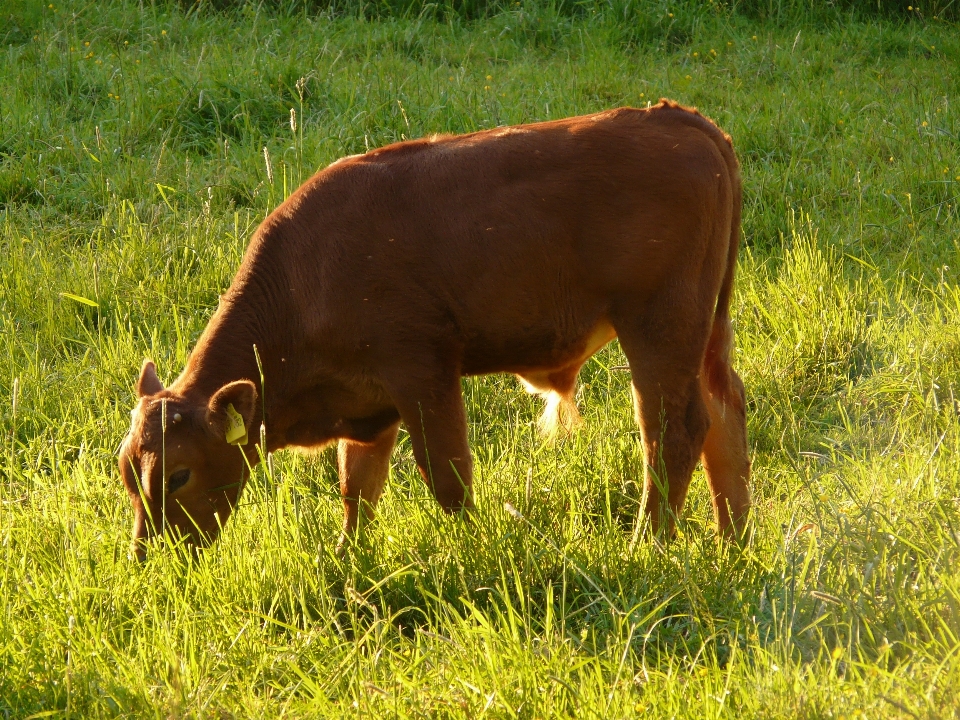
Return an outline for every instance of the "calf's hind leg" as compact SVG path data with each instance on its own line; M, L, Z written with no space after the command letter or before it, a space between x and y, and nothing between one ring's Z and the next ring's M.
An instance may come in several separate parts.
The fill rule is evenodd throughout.
M701 376L702 393L707 406L711 422L703 447L702 460L710 488L718 528L724 536L737 535L743 530L751 503L749 483L750 463L747 442L744 387L741 380L725 360L721 366L714 368L712 373L705 369Z
M654 532L662 530L672 533L675 520L682 510L691 478L710 426L710 418L700 388L699 373L706 331L688 337L671 328L690 328L692 324L679 322L669 328L662 324L650 325L640 322L622 322L615 325L621 344L630 364L635 411L643 440L645 455L644 510Z

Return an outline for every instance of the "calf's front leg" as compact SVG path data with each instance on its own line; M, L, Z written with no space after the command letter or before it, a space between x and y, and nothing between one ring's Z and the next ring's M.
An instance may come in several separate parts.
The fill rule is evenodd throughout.
M461 390L459 374L434 366L434 372L415 378L404 378L388 388L410 436L416 462L423 478L443 510L449 514L472 510L474 505L472 491L472 460L468 443L466 412Z
M338 546L338 550L342 549L346 538L356 532L361 522L361 511L365 520L373 520L376 505L382 493L389 471L391 455L396 442L399 426L399 421L386 429L369 444L345 439L340 440L338 446L338 466L341 492L344 509L344 519L343 530Z

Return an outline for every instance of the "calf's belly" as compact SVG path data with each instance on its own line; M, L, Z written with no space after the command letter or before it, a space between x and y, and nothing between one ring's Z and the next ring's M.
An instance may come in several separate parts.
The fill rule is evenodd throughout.
M487 339L487 342L468 346L463 358L462 369L464 375L477 375L508 372L518 374L530 385L538 389L547 390L566 383L562 378L572 374L573 380L582 364L598 350L616 337L616 333L606 318L598 318L590 324L574 328L554 327L551 333L541 328L528 334L514 332L504 337Z

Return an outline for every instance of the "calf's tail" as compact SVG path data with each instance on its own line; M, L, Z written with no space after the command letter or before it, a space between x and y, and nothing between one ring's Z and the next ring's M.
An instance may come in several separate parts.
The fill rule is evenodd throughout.
M708 342L704 358L703 369L710 393L725 404L732 402L737 405L742 405L742 387L738 387L731 372L731 355L733 347L733 334L730 313L741 227L742 190L738 163L734 154L730 138L718 130L717 145L727 164L732 192L732 208L726 267L717 298L712 330Z

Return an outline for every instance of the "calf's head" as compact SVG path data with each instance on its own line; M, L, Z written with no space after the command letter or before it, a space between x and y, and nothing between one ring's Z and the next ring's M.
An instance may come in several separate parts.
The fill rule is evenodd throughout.
M133 552L140 560L145 557L147 540L166 532L195 546L203 546L213 541L235 505L248 471L242 448L247 444L246 432L251 426L255 412L257 393L255 385L249 379L227 383L208 398L199 398L165 389L157 376L154 364L148 360L144 364L137 386L139 400L132 413L131 429L124 440L119 453L119 470L134 509Z

